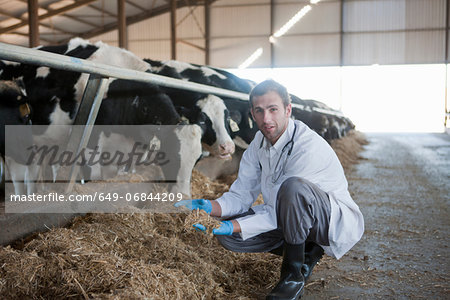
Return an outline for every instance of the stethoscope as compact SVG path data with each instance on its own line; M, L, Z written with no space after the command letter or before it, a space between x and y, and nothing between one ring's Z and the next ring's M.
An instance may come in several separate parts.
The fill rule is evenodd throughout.
M285 172L286 166L289 156L290 156L294 146L294 139L296 131L297 126L294 122L294 130L291 138L283 147L280 155L275 166L273 175L272 176L272 182L274 185ZM280 162L282 157L284 153L289 147L286 158L283 163L281 167L280 166Z

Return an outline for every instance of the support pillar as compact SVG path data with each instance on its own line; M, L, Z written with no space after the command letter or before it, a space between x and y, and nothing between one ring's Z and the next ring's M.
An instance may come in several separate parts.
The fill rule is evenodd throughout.
M176 60L176 39L177 41L176 33L176 11L177 7L176 0L170 0L170 5L171 9L170 16L171 38L171 59Z
M205 60L205 65L210 65L210 2L209 0L205 0L204 8L205 12Z
M35 47L39 45L40 44L39 27L38 4L38 0L28 0L28 4L29 34L29 47Z
M128 49L128 37L127 30L126 17L125 4L125 0L118 0L117 5L118 3L118 33L119 47L126 49Z

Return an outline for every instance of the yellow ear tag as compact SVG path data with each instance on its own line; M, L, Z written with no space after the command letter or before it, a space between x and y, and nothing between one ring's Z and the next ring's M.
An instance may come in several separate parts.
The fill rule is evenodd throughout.
M235 132L239 131L239 127L237 123L234 120L230 119L229 121L231 130L234 132Z
M30 115L31 111L30 108L27 103L20 105L19 108L20 113L21 117L26 117L24 116Z

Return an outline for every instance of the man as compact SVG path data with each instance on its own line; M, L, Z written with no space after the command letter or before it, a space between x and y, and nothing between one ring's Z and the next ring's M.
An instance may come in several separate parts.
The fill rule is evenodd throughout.
M363 216L348 192L348 185L341 165L335 153L326 141L300 121L291 119L291 105L289 95L285 87L272 80L266 80L255 87L250 94L251 114L258 126L259 130L241 159L238 177L228 192L216 200L197 199L180 201L175 206L185 206L191 209L203 209L211 215L229 220L221 222L221 227L213 230L222 245L229 250L240 252L269 252L283 254L280 280L266 299L300 299L305 282L311 274L312 269L322 256L324 252L339 259L361 238L364 230ZM264 204L251 207L260 192L263 196ZM196 223L195 227L201 230L205 229L203 225Z

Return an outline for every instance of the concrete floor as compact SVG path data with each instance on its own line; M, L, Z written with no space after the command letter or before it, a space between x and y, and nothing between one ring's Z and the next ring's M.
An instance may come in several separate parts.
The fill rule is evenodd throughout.
M367 134L369 143L362 154L364 158L347 177L351 194L360 207L365 217L365 233L362 239L348 254L338 261L326 256L315 270L311 279L307 284L304 299L409 299L413 298L436 299L450 299L450 219L449 215L450 193L450 136L445 134L381 134Z

